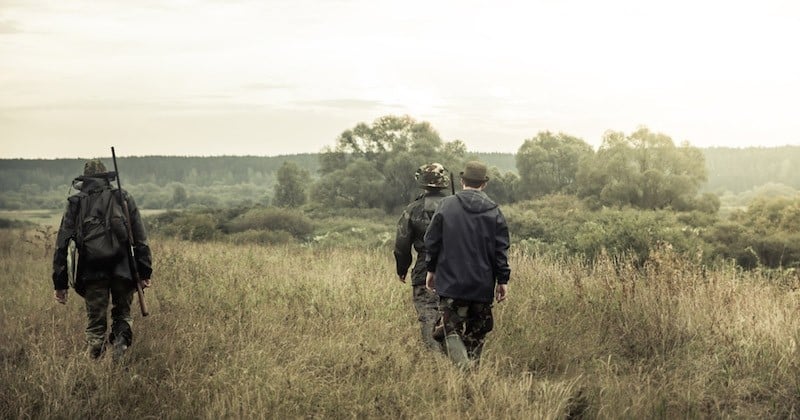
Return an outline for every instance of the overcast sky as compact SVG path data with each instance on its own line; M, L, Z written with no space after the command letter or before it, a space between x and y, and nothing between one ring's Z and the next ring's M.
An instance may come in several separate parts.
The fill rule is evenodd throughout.
M524 140L544 130L572 134L598 147L606 129L630 133L641 125L696 146L770 146L800 143L800 3L793 0L724 1L565 0L479 1L276 0L272 1L182 0L0 0L0 158L107 157L111 145L122 155L273 155L321 151L346 129L386 114L406 114L431 123L445 141L460 139L473 151L516 152Z

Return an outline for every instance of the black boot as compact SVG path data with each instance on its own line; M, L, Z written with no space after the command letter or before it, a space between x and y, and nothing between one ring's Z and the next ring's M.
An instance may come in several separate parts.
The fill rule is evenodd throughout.
M105 350L105 342L100 344L88 344L87 347L86 354L92 359L99 359L103 354Z
M117 336L113 343L113 349L112 360L119 361L125 354L128 348L127 340L121 336Z

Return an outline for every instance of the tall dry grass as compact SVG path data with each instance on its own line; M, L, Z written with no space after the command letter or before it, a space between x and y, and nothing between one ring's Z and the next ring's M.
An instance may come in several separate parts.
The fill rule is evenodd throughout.
M49 257L43 247L17 231L0 231L0 311L0 418L32 418L133 417L144 418L560 418L578 415L591 418L754 417L796 417L800 396L800 373L797 361L798 311L797 279L741 272L732 267L704 268L663 248L642 268L604 258L592 266L538 258L513 252L510 299L495 307L496 329L489 336L482 365L476 371L461 373L447 359L423 351L408 288L395 279L390 249L315 248L292 245L266 247L154 239L155 286L147 292L152 315L147 318L135 317L134 343L125 362L89 361L83 355L83 301L72 293L66 306L57 305L52 298Z

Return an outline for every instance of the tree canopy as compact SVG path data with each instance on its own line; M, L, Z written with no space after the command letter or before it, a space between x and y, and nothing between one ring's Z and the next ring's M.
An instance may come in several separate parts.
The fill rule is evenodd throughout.
M413 175L418 167L426 163L439 162L449 169L461 166L466 152L466 147L462 141L444 142L428 122L419 122L408 116L387 115L376 119L371 125L360 123L340 134L334 147L327 147L320 156L320 181L315 188L314 199L328 205L336 204L354 207L382 207L388 210L408 203L416 194L418 187Z
M593 155L594 151L590 145L583 140L563 133L554 134L548 131L538 133L534 138L525 140L515 156L520 179L519 194L521 199L529 199L555 193L574 193L576 189L576 175L582 162Z
M687 209L694 203L700 187L707 178L704 157L700 151L686 143L677 148L670 137L660 133L654 133L644 126L628 136L620 132L609 131L605 135L599 151L578 171L578 196L595 201L598 205L614 206L629 206L645 209L662 209L666 208Z
M310 181L310 177L308 171L300 168L295 162L285 161L277 172L277 183L275 187L275 191L273 203L279 207L297 207L306 203L306 187Z

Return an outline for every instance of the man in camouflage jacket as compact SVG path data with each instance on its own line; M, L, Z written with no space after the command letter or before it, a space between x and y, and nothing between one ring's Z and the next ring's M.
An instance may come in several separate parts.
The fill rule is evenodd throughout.
M112 325L108 340L114 347L114 357L119 358L132 343L132 327L131 305L136 288L126 252L118 261L99 265L89 263L78 257L74 288L85 300L88 323L86 330L87 352L93 358L99 358L105 350L109 297L113 306L111 311ZM80 200L77 194L70 197L57 236L53 262L53 280L56 301L63 304L67 302L68 288L68 276L67 257L69 241L77 238L80 209ZM143 288L149 287L152 272L151 255L143 222L132 196L123 190L123 196L127 203L131 220L130 224L133 235L135 261ZM96 158L85 163L83 177L77 178L74 185L83 192L87 193L104 188L109 188L111 179L103 163Z
M442 191L449 187L450 183L443 165L436 163L422 165L417 171L415 177L420 186L424 189L424 193L406 207L398 222L394 252L396 263L396 271L400 281L405 283L408 270L412 263L412 246L416 252L417 257L411 273L412 297L420 323L422 339L426 347L436 351L442 351L441 343L433 338L434 327L439 318L438 303L439 299L437 295L425 287L426 268L425 264L426 254L424 243L424 235L432 217L440 201L447 195Z

